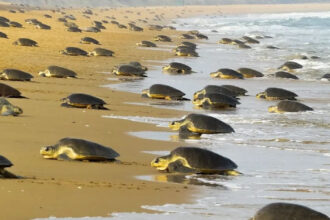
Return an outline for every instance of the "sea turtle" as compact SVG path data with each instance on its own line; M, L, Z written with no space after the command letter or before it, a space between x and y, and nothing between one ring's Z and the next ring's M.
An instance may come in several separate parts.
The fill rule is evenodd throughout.
M207 109L211 108L212 109L217 109L222 108L220 109L227 108L236 108L236 105L241 103L237 100L238 99L219 93L207 93L204 95L200 96L196 99L194 99L193 104L200 107Z
M138 46L143 47L156 47L158 46L154 43L149 41L142 40L141 42L135 44Z
M235 132L234 131L234 129L229 125L223 122L216 118L207 115L199 114L189 114L184 118L180 120L171 122L168 126L173 130L179 130L179 134L183 134L188 136L196 134L200 135L203 134L229 133Z
M143 90L142 93L142 97L146 97L156 99L176 100L190 100L182 97L186 94L181 91L177 89L167 85L161 84L154 84L148 89Z
M154 40L157 41L167 42L171 42L173 40L171 38L165 35L158 35L154 37Z
M97 33L102 31L98 28L96 27L95 27L88 27L83 30L86 32L90 32Z
M12 105L10 102L3 97L0 97L0 112L1 116L7 116L11 115L14 116L18 116L18 115L23 113L23 111L20 107Z
M265 75L260 72L250 68L240 68L236 71L242 74L245 78L261 77L262 77Z
M187 34L183 34L185 33L181 34L182 35L178 37L181 39L194 39L194 36Z
M289 203L284 203L280 202L278 203L271 203L267 205L262 208L251 218L248 220L330 220L330 218L326 215L310 208L301 205Z
M220 44L232 44L233 42L233 40L229 38L223 38L217 42Z
M96 39L89 37L85 37L81 39L80 42L80 43L85 44L93 44L100 45L99 41L96 40Z
M81 139L71 138L63 138L58 141L55 145L51 146L41 147L40 153L43 157L47 159L67 160L71 160L86 161L84 160L93 161L113 161L120 155L116 151L109 147L104 146L97 143Z
M237 86L231 85L222 85L220 86L228 90L229 90L234 93L235 93L235 96L245 96L247 92L247 90L243 88Z
M21 28L24 26L18 22L12 21L9 22L10 27Z
M39 44L35 41L27 38L20 38L14 42L13 45L26 46L32 46L37 47L38 45Z
M215 78L228 79L242 79L245 77L242 74L234 70L226 68L223 68L219 69L215 72L210 73L211 77Z
M251 37L247 36L243 36L243 38L245 41L245 43L254 44L259 44L260 42L258 40L254 39Z
M244 43L240 43L242 44L235 44L239 47L238 48L244 49L248 49L252 48Z
M48 30L52 29L51 28L51 26L44 24L40 22L41 23L36 24L35 27L39 29Z
M156 168L157 170L169 172L191 173L206 174L216 174L236 176L240 174L239 172L235 170L238 166L231 160L214 152L210 151L206 149L195 147L179 147L171 151L169 155L158 157L151 162L151 166Z
M161 31L164 27L160 25L154 25L152 24L148 26L148 29L151 30Z
M175 55L180 56L196 57L198 57L199 56L197 52L195 51L196 50L190 47L177 47L175 50Z
M142 71L146 71L149 69L147 67L142 65L140 62L136 61L130 61L128 64L140 69L144 70Z
M16 98L26 98L20 95L22 94L16 89L10 86L3 83L0 83L0 95L1 97Z
M114 52L110 50L102 48L95 48L93 51L89 52L89 55L92 56L113 56Z
M30 74L16 69L5 69L1 72L0 77L0 79L3 80L20 81L29 81L34 77Z
M268 88L263 92L258 93L256 96L258 98L260 98L268 100L296 100L296 98L298 95L293 92L284 89L278 88L271 87L273 88Z
M236 98L237 94L234 92L222 86L214 85L207 85L202 89L194 93L194 100L198 99L202 99L205 94L210 93L216 93L223 94L230 97L235 98Z
M6 22L10 22L11 21L7 18L2 16L0 16L0 21L8 23Z
M196 33L192 35L196 38L194 39L203 39L208 40L208 37L205 35L200 33Z
M74 71L61 67L57 66L49 66L45 71L39 72L39 75L45 77L49 77L66 78L76 78L76 74L77 75Z
M275 106L270 106L268 109L269 112L274 113L295 112L306 111L312 111L314 110L310 107L299 102L288 100L282 100Z
M76 47L66 47L65 49L60 51L60 54L63 54L73 56L86 56L89 54L86 51Z
M6 22L0 20L0 27L10 27L10 25Z
M123 64L121 65L120 65L116 68L113 69L113 73L116 75L125 76L131 76L146 77L145 72L144 70L140 68L130 64Z
M76 27L68 27L67 30L69 32L74 32L81 33L82 31L80 28Z
M277 69L280 69L286 71L292 71L296 69L300 69L304 67L300 64L296 62L292 61L287 61L289 62L286 62Z
M299 79L297 76L292 74L288 72L283 71L279 71L277 72L273 75L277 78L282 78L295 79Z
M2 32L0 32L0 38L8 38L7 34L6 34Z
M272 45L269 45L265 47L268 49L274 49L272 50L281 49L277 47Z
M19 178L19 177L12 173L4 169L12 166L14 165L8 160L8 159L1 155L0 156L0 178Z
M141 27L134 25L129 25L129 30L138 32L142 32L144 29Z
M187 74L192 73L192 70L190 66L189 68L189 66L182 63L175 62L171 62L170 64L162 68L163 71L168 73L175 74Z
M106 104L103 100L94 96L86 94L80 93L73 93L67 97L62 99L63 104L62 102L61 106L66 107L86 108L89 109L101 109L108 110L107 108L102 105L105 105Z
M321 80L328 81L330 81L330 74L328 73L326 74L324 74L321 78Z
M236 39L233 39L231 43L233 45L245 44L244 43L244 42L240 40Z

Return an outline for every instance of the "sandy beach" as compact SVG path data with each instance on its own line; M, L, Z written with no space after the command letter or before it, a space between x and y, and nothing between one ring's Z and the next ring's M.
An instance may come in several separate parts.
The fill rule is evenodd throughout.
M138 61L152 69L150 61L165 60L174 56L170 51L139 50L135 44L143 40L151 40L155 35L164 34L171 36L174 41L170 44L175 45L181 41L178 37L181 33L173 30L151 31L135 32L118 28L111 24L105 24L106 29L99 33L77 33L67 32L64 24L56 20L63 15L49 11L33 10L22 13L10 13L5 6L0 15L23 24L24 28L1 28L0 30L8 35L8 39L0 38L0 69L12 68L31 73L34 77L31 82L0 81L19 90L27 99L7 99L13 104L21 107L25 113L17 117L1 117L1 142L0 154L11 160L15 165L7 170L25 178L12 180L2 179L0 193L1 219L29 219L52 216L61 217L107 216L114 212L151 212L140 207L144 205L159 205L169 203L191 203L198 192L196 187L178 184L138 180L134 176L149 175L157 175L157 171L149 165L154 156L140 151L160 150L171 150L183 143L140 139L129 135L126 132L151 130L169 131L152 125L116 119L102 118L103 115L143 116L158 117L182 117L186 112L154 108L147 106L125 104L129 102L146 102L140 95L112 90L100 86L114 82L106 79L114 76L107 73L117 64L132 61ZM330 4L304 4L300 5L279 5L275 7L270 5L241 6L206 6L147 8L125 8L104 10L94 9L97 14L88 19L82 16L81 10L63 10L68 14L72 14L78 19L74 22L82 28L91 26L91 21L104 19L107 15L116 17L119 22L125 24L131 21L148 18L151 24L168 24L170 19L175 18L179 15L185 17L207 14L228 13L260 13L298 11L325 11L330 9ZM43 159L39 153L41 147L54 144L63 137L71 137L87 139L115 149L120 155L118 162L109 163L69 162ZM109 111L60 107L61 99L71 94L80 92L94 95L106 101ZM91 52L97 46L115 51L115 57L76 57L59 54L59 51L69 46L76 46ZM45 70L50 65L57 65L71 69L78 74L78 79L45 78L38 76L38 72ZM11 44L20 37L30 38L38 42L39 47L22 47ZM23 21L28 18L35 18L52 27L52 30L39 30ZM102 42L100 46L80 44L80 39L86 36L92 37ZM152 21L154 13L163 15L164 19L160 21ZM51 19L43 17L44 13L52 15Z

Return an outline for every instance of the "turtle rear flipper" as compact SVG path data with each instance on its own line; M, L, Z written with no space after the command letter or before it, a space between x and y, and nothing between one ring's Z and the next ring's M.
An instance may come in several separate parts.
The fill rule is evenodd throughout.
M0 179L1 177L4 178L8 178L15 179L19 178L19 177L12 173L3 169L0 169Z

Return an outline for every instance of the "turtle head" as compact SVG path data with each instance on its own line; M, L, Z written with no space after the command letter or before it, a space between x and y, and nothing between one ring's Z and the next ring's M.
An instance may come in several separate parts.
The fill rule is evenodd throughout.
M46 77L46 73L44 72L39 72L38 75L42 77Z
M16 106L13 106L14 117L15 116L16 116L23 113L23 111L20 107Z
M178 120L180 121L174 121L169 123L169 127L173 130L179 130L182 124L182 120Z
M278 111L278 107L276 106L272 106L268 107L268 112L273 113L277 113Z
M215 78L219 76L219 73L217 72L214 72L210 73L210 76L213 78Z
M47 147L43 147L40 149L40 153L43 157L48 159L55 158L56 147L54 146L45 146Z
M141 96L145 98L148 98L149 97L148 93L149 95L149 89L146 89L142 90L142 95Z
M256 97L260 99L265 99L266 97L266 96L265 92L261 92L261 93L256 94Z
M169 155L166 156L158 157L151 161L151 166L156 168L158 170L166 170L168 168L168 164L172 161L169 160Z

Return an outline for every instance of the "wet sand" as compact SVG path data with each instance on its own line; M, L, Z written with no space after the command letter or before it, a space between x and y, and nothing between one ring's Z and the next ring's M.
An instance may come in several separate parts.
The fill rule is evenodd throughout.
M150 40L157 34L169 34L174 40L173 45L180 41L177 37L181 32L167 30L162 32L154 31L135 32L120 29L110 24L105 24L107 29L99 33L68 33L65 26L56 20L61 14L48 11L28 11L24 13L11 13L2 10L0 15L23 24L25 28L1 28L0 30L8 35L9 39L0 38L0 69L13 68L32 73L35 78L30 82L17 82L1 81L21 91L29 99L8 99L12 104L20 106L24 112L20 117L1 117L1 142L0 154L5 156L15 164L7 170L26 178L15 180L1 180L0 197L1 219L27 219L54 216L60 217L69 216L73 217L84 216L106 216L113 212L136 212L143 211L140 205L151 205L190 202L197 191L196 187L167 183L150 182L134 179L139 175L154 175L158 173L148 163L155 157L140 151L163 150L172 150L181 143L139 139L125 133L144 130L165 131L169 130L147 124L131 122L125 120L102 118L101 115L126 115L160 117L181 117L185 112L152 108L147 106L136 106L125 104L125 102L142 102L146 101L137 94L115 91L99 86L113 82L105 80L112 76L107 74L115 64L132 61L140 61L147 66L151 65L145 60L166 60L174 55L168 51L138 50L135 43L144 40ZM43 159L39 153L40 147L54 144L62 137L71 137L87 139L111 147L121 154L117 163L68 162ZM76 23L82 28L91 26L91 20L102 20L106 15L115 16L123 25L139 18L152 20L153 14L149 12L157 10L158 14L164 13L164 19L160 21L150 21L151 24L159 23L166 24L170 18L175 18L178 13L184 16L190 16L223 12L228 13L236 13L236 5L231 12L229 6L219 7L192 7L183 8L170 7L156 8L113 9L109 11L94 10L99 14L89 19L82 17L81 10L67 11L68 14L74 14L77 19ZM87 93L104 99L110 111L68 108L60 107L60 99L77 92ZM75 57L62 55L58 52L68 46L76 46L89 51L97 46L115 51L115 57ZM58 65L74 70L78 75L78 79L43 78L38 76L38 72L46 69L50 65ZM24 47L11 45L19 37L30 38L38 42L39 47ZM28 18L35 18L52 27L52 30L39 30L23 21ZM86 36L94 37L101 42L101 46L79 44L80 39ZM44 13L52 15L52 19L43 18ZM327 10L324 5L319 5L319 9ZM295 8L299 6L289 6Z

